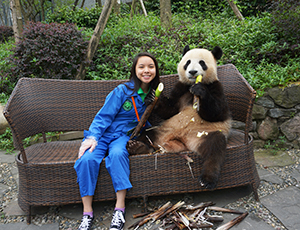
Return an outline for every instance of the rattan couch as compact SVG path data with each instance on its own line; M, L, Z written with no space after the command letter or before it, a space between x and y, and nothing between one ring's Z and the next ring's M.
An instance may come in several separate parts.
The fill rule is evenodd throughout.
M17 84L4 110L4 114L9 123L13 133L15 144L20 151L16 158L19 174L19 188L18 201L19 205L27 214L27 222L31 223L31 206L43 206L62 205L81 202L78 185L76 181L76 174L73 166L76 160L78 151L81 141L61 141L47 142L45 132L83 130L88 128L95 115L104 102L106 95L115 87L124 81L117 80L101 81L90 81L37 79L21 78ZM257 190L259 183L259 179L255 164L253 152L253 139L249 132L252 125L252 108L256 93L233 65L228 64L218 67L218 76L223 84L233 119L245 123L245 131L233 130L227 146L226 159L221 171L221 176L216 189L222 189L246 185L251 185L256 199L258 199ZM201 170L200 158L194 153L188 151L187 155L195 161L191 163L192 171L195 177L193 178L184 158L177 153L171 153L154 155L150 154L130 156L130 164L131 172L130 177L133 187L127 194L127 198L141 197L145 198L156 195L196 192L206 191L200 185L197 179ZM94 198L95 202L115 199L115 195L110 177L103 162L100 168L100 174ZM44 143L37 143L24 149L22 139L42 132L44 139ZM178 78L177 74L160 77L165 86L164 93L168 93Z

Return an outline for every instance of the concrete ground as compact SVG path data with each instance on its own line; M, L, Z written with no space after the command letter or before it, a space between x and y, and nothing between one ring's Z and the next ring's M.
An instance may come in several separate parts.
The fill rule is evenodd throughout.
M250 230L257 229L261 230L284 229L296 230L300 228L300 220L299 216L300 210L300 191L299 187L300 175L300 168L298 160L286 152L282 152L277 154L272 154L268 152L257 151L255 157L258 164L258 171L261 181L261 187L268 187L270 184L277 185L281 188L265 194L261 188L260 202L253 202L253 196L249 187L241 187L211 192L205 192L194 194L187 194L157 197L150 197L147 203L155 205L158 200L167 202L171 200L174 205L176 201L184 200L195 204L206 201L213 201L217 206L222 207L236 202L242 204L239 211L246 211L244 207L250 209L249 215L240 223L230 229L236 230ZM64 222L72 220L79 224L82 214L82 208L81 204L68 205L59 207L58 215L63 218L64 224L61 220L54 223L49 223L45 221L38 225L34 224L26 225L25 213L19 208L16 196L4 207L1 219L5 216L16 218L18 221L11 223L0 222L0 229L7 230L32 230L41 229L45 230L64 229L70 230L78 228L76 226L62 227L63 226L69 226ZM97 218L92 229L108 229L111 219L111 215L114 205L114 201L100 202L94 204L94 212ZM130 199L126 201L126 221L125 230L139 219L133 219L132 215L137 214L142 212L141 203L139 199ZM9 163L12 176L18 181L18 172L14 162L14 155L5 154L5 152L0 150L0 163ZM273 219L277 220L278 224L267 221L261 213L257 213L250 211L256 208L257 205L271 213ZM53 207L36 207L32 209L33 215L41 215L53 211ZM0 198L3 199L6 194L7 189L6 185L0 183ZM234 214L223 214L225 224L237 216ZM286 180L282 172L286 170L290 171ZM291 180L294 182L285 186L287 180ZM279 170L273 170L273 167L279 167ZM252 204L247 204L248 200L252 200ZM159 229L156 225L150 229ZM22 222L20 218L24 217Z

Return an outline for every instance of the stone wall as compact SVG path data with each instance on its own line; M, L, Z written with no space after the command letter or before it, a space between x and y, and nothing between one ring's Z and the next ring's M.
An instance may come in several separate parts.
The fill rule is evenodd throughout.
M253 109L253 113L252 117L253 121L253 128L251 132L255 140L254 143L255 147L263 147L267 145L271 145L277 148L299 148L300 146L300 84L293 84L285 88L277 87L268 90L264 96L256 100Z

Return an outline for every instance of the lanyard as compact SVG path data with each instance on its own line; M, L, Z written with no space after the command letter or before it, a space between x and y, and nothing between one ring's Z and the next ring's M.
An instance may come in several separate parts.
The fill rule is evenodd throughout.
M139 115L137 109L133 95L132 98L131 96L134 108L138 122L140 121Z

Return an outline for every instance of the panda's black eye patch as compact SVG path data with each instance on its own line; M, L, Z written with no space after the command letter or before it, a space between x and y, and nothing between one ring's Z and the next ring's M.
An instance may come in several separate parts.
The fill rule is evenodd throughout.
M202 59L200 62L199 60L199 64L203 67L202 68L205 72L208 68L206 64Z
M184 66L184 68L183 66L184 70L186 70L188 66L191 62L189 59Z

